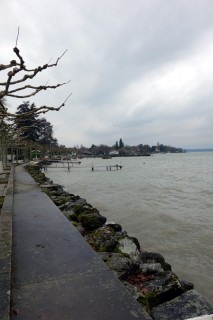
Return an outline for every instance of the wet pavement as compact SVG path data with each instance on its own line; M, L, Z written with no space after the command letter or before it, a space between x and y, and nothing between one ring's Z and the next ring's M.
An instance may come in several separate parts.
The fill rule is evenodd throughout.
M58 319L83 320L112 320L151 319L129 292L92 249L81 235L54 204L25 170L23 166L15 167L14 187L13 235L12 276L13 280L12 297L13 302L11 319L32 320L37 319L44 320L49 319L54 320Z

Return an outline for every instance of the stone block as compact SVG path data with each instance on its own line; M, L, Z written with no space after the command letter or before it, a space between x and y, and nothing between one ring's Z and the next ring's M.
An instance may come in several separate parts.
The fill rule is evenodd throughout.
M164 303L152 309L153 313L152 314L154 320L166 320L170 319L175 320L184 320L188 318L198 317L204 315L213 314L213 309L206 300L201 294L194 290L190 290L170 301Z

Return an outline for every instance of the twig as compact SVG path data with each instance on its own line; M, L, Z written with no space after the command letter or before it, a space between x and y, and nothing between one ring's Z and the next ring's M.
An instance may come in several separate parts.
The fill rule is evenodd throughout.
M20 27L18 27L18 34L17 35L15 47L17 47L18 40L19 36L19 31Z

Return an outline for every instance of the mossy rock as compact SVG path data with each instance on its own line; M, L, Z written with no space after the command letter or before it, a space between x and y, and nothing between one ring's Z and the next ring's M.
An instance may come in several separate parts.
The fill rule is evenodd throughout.
M69 212L71 213L66 213L66 215L70 221L74 222L78 222L79 224L79 221L77 215L73 212Z
M149 292L141 294L139 298L137 299L138 301L144 308L149 314L154 306L157 306L160 302L158 298L156 293L152 291L150 292Z
M123 256L123 254L116 253L112 252L99 252L99 255L106 264L111 270L115 272L119 279L123 281L127 279L129 276L134 274L138 272L138 266L128 257Z
M31 166L32 165L28 165L25 167L26 169L34 179L37 183L41 184L49 180L47 179L49 178L46 178L45 174L41 172L41 167L37 165Z
M172 269L171 265L167 263L162 255L158 253L145 251L143 252L141 252L141 260L145 263L160 263L164 271L172 271Z
M83 235L81 236L85 236L86 232L81 223L80 223L76 221L71 221L71 222L76 229Z
M106 221L106 218L100 215L100 214L96 212L93 212L89 213L83 213L78 216L79 221L81 222L83 227L86 229L91 231L101 227ZM75 210L74 212L76 213Z
M140 251L140 244L137 238L129 236L127 237L132 240L136 246L139 251Z
M165 302L175 298L184 292L184 290L177 276L177 275L172 272L166 272L162 275L157 275L152 278L154 279L148 280L143 282L144 286L146 287L148 291L153 292L156 294L156 298L154 300L150 301L151 306L153 307L157 305Z
M85 212L86 211L88 210L83 206L81 205L74 205L72 209L76 215L79 215Z
M117 244L113 251L114 253L118 253L122 255L123 256L129 257L129 255L124 253L120 250L120 247L118 243Z
M42 191L45 192L50 198L52 195L52 194L50 190L47 189L49 188L42 187Z
M62 197L55 197L57 198L53 199L54 203L58 206L60 206L68 202L70 199L69 197L65 197L61 196Z
M0 179L0 184L7 184L8 183L8 179L6 178L2 179Z
M112 222L108 222L107 224L106 222L106 226L108 226L112 228L115 232L122 232L122 226L120 224Z
M115 238L114 235L114 230L109 227L103 226L105 227L98 228L98 229L93 231L87 235L86 239L95 250L95 251L100 252L113 252L118 242Z
M129 255L133 261L139 265L141 262L140 256L140 252L137 247L137 243L132 238L127 235L128 236L121 238L123 239L118 240L119 244L119 248L122 253L125 253Z
M72 209L75 213L76 215L87 214L99 214L99 211L97 209L92 207L91 205L87 204L83 205L81 204L77 204L73 206Z

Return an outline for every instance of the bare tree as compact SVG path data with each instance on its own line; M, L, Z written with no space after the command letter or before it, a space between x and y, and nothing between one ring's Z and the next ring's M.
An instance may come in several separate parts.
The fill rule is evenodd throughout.
M0 83L0 150L0 154L2 159L6 157L5 154L9 141L17 140L17 131L16 134L13 130L13 125L17 119L22 117L22 115L10 111L5 102L7 98L12 98L21 99L28 98L34 96L40 92L50 89L55 89L64 85L70 82L70 80L66 82L53 85L39 85L27 84L27 81L31 81L35 79L38 74L48 69L49 68L56 67L61 59L67 51L66 49L61 56L57 58L54 63L47 63L42 65L35 68L29 68L27 67L18 47L17 47L19 35L19 27L15 46L13 50L15 54L16 58L7 64L0 64L0 72L8 71L4 81ZM35 107L34 110L29 111L29 115L33 113L36 114L44 114L49 111L59 111L65 104L71 95L71 92L59 106L53 106L53 107L44 105L39 107ZM13 122L13 124L8 124L8 120ZM25 112L25 116L27 115Z
M37 94L42 91L49 89L55 89L66 84L70 82L70 80L66 82L53 85L41 85L37 86L28 84L26 84L26 81L32 80L41 72L49 68L56 67L62 57L63 57L67 50L65 50L61 56L57 58L54 63L50 63L44 64L33 69L26 67L25 62L17 46L18 39L19 35L19 28L15 46L13 50L16 56L16 61L15 59L11 61L7 64L0 64L0 72L8 69L7 77L4 82L0 82L0 89L2 86L2 90L0 90L0 119L7 117L14 118L19 116L9 111L7 107L5 107L4 100L5 98L9 97L22 99L31 97ZM52 107L44 105L36 108L35 113L45 113L51 110L59 111L65 104L71 95L71 92L62 104L56 107ZM17 80L17 75L19 77ZM28 91L26 94L26 89Z

